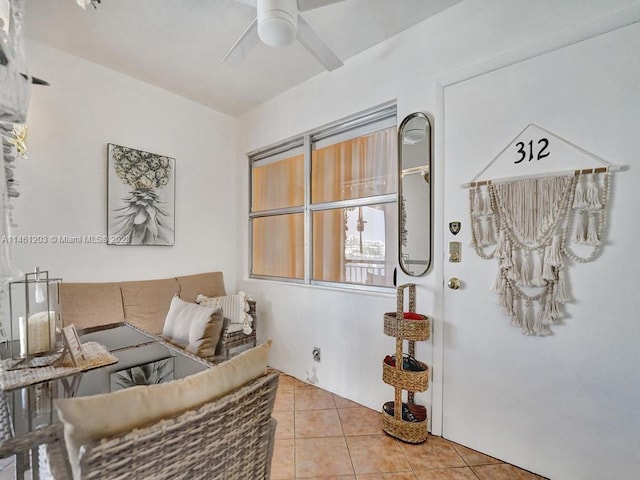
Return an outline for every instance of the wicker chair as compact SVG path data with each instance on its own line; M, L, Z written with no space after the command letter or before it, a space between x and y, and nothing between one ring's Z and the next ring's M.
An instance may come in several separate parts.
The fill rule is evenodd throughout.
M240 331L229 332L227 320L225 320L225 324L221 333L220 343L221 349L221 357L210 358L206 359L215 362L222 360L225 360L229 358L231 349L245 345L252 347L256 347L256 331L257 325L256 302L253 300L249 300L249 313L253 319L252 328L252 334L247 335Z
M82 478L90 480L104 480L130 478L139 479L166 479L249 480L270 479L276 421L271 416L274 404L278 381L278 372L271 372L249 383L232 393L197 408L133 431L123 433L85 446L80 458ZM60 465L53 465L55 455L51 455L50 462L53 470L60 471ZM62 434L54 447L63 445ZM59 475L52 478L61 479L71 476ZM49 448L52 454L56 448Z

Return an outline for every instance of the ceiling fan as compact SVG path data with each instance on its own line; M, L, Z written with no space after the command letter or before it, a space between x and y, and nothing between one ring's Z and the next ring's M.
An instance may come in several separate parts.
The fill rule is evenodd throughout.
M226 54L222 61L241 62L249 52L253 48L261 41L270 46L278 48L290 45L296 38L327 70L332 71L344 64L338 57L307 23L301 13L345 0L235 0L238 2L255 7L257 11L256 17Z

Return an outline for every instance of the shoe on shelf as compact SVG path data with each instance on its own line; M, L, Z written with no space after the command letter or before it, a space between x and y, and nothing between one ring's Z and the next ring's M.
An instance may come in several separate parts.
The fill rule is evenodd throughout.
M405 354L403 357L403 362L402 369L406 371L421 372L426 370L426 368L412 356ZM389 366L395 367L396 363L395 360L395 354L385 356L384 361Z
M409 407L406 403L402 403L402 420L408 422L415 423L420 421L411 411ZM394 401L388 401L383 406L383 411L389 415L394 417Z

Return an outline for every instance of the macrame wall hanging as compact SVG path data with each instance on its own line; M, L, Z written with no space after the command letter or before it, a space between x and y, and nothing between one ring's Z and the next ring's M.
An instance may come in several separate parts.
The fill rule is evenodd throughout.
M610 164L562 138L531 123L470 182L462 186L469 188L469 205L471 225L471 244L482 259L497 259L498 268L493 290L498 296L498 303L514 325L521 328L523 334L543 336L551 334L551 326L564 316L562 305L571 301L568 282L568 267L570 262L583 263L593 260L598 256L602 245L611 186L610 175L623 168ZM495 180L476 181L499 159L509 156L511 167L522 163L539 167L546 160L549 165L554 151L564 152L573 157L573 161L585 159L595 160L601 166L554 173L525 175ZM563 159L555 157L554 164Z

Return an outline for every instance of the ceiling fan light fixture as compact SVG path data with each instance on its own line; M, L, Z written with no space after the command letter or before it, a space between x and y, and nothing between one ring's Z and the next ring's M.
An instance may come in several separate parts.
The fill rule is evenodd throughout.
M263 42L269 46L278 48L288 46L295 40L297 32L297 0L259 0L257 3L258 35Z

